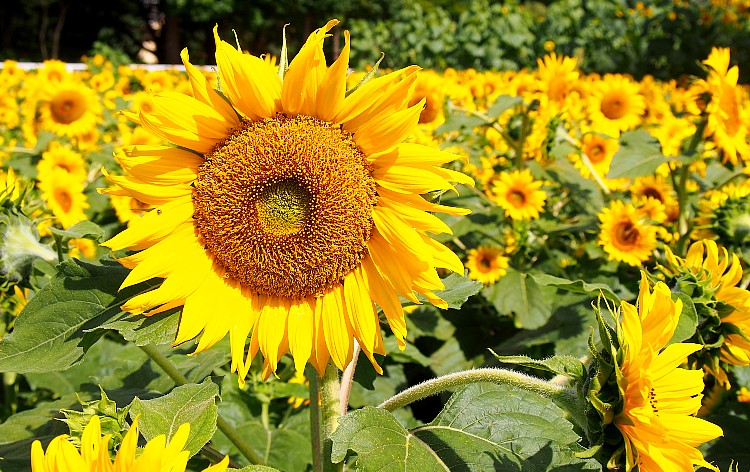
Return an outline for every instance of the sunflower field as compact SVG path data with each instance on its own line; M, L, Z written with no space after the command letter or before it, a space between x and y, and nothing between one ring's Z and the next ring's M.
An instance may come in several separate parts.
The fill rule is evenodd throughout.
M508 44L477 42L506 54L486 69L472 68L477 58L502 56L470 48L446 31L487 30L468 13L454 23L433 9L435 28L383 58L360 65L361 54L399 28L418 33L422 9L402 10L394 23L356 19L351 33L337 19L314 24L310 34L268 54L245 50L232 30L214 27L209 40L216 53L202 67L191 62L190 47L180 51L182 66L157 70L116 62L100 53L84 57L82 67L51 59L31 68L7 58L0 72L0 471L429 471L750 471L750 129L747 51L715 46L703 57L678 57L696 73L669 78L666 62L658 76L606 66L591 71L590 51L567 52L569 28L545 26L539 47L497 32ZM750 13L748 2L726 2L707 11L728 28L748 28ZM533 10L512 2L493 13L517 33L535 22ZM668 7L637 3L629 10L631 33L655 16L681 21ZM424 69L418 61L432 47Z

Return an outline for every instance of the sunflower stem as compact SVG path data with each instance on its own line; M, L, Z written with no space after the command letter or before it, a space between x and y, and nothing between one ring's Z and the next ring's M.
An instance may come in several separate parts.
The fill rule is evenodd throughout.
M361 349L356 339L354 342L354 350L352 360L343 372L341 381L340 398L339 397L340 405L340 413L342 416L346 415L355 371L359 355Z
M340 400L340 385L337 367L329 361L322 379L320 388L322 409L321 407L324 441L324 458L323 465L325 471L339 471L343 470L343 462L339 464L333 464L331 460L332 439L331 438L338 426L338 421L341 415Z
M508 385L539 394L554 401L557 405L567 413L569 418L582 428L586 427L586 421L580 401L574 391L560 385L515 371L496 368L483 368L458 372L435 378L409 388L399 393L377 406L386 410L392 411L433 395L473 383L485 382Z
M232 426L221 416L217 414L217 427L235 446L242 455L253 465L262 465L263 461L255 452L252 448ZM152 345L139 346L139 348L152 360L179 386L184 385L189 383L186 377L163 355Z
M308 365L306 376L309 381L310 405L310 418L311 442L313 461L313 472L323 472L323 459L321 443L321 430L320 407L320 390L318 374L312 366Z

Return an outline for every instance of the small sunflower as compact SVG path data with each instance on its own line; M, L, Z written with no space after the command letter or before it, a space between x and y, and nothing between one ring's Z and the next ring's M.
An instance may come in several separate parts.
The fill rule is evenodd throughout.
M124 113L175 147L132 146L117 157L128 175L109 178L120 191L156 208L105 244L112 249L144 249L119 261L133 270L123 284L123 288L157 276L166 279L159 288L133 298L123 306L129 312L150 314L183 306L176 345L200 336L197 351L204 351L229 333L232 355L231 371L237 371L242 385L257 352L263 355L265 377L275 371L280 358L290 351L299 372L309 360L322 375L330 359L342 371L351 360L356 340L378 371L373 353L385 354L375 302L381 308L402 349L405 345L406 326L399 296L419 304L415 291L437 306L447 306L434 292L444 287L435 270L436 266L462 273L463 265L453 252L427 235L451 230L429 211L463 215L467 211L430 203L419 195L432 191L454 189L453 182L474 184L466 175L439 166L459 156L403 141L417 125L424 101L409 107L418 67L410 67L373 79L347 95L346 78L350 50L348 31L340 57L327 67L322 46L336 20L313 32L282 77L270 69L262 59L241 52L219 38L215 27L216 57L222 94L211 88L203 74L189 62L187 49L181 54L193 88L193 96L166 91L153 96L153 112Z
M718 468L706 462L696 446L720 436L724 433L719 426L694 416L700 408L704 385L702 371L679 368L689 355L701 349L701 344L683 343L668 344L677 326L682 307L681 300L673 301L668 287L659 281L651 291L646 277L643 273L637 307L626 302L622 303L621 333L623 340L616 370L617 383L623 396L623 408L614 418L614 423L623 435L625 444L626 472L637 468L642 471L654 471L693 470L693 465L699 465L718 472Z
M582 137L581 150L582 156L574 155L574 163L584 177L591 177L591 170L582 162L583 157L587 158L596 173L607 183L615 183L614 179L606 179L613 157L619 148L619 144L617 140L597 133L587 133Z
M495 182L490 196L491 200L504 209L506 216L516 220L528 220L537 219L543 211L546 198L546 193L539 188L544 184L540 181L535 181L530 171L527 169L523 171L501 172Z
M42 129L48 130L60 136L74 137L95 128L100 118L101 112L101 105L95 92L89 87L69 79L54 83L47 84L42 92L40 115Z
M597 131L619 138L620 133L636 127L641 121L646 109L645 100L639 92L639 85L623 75L605 75L603 79L599 82L590 100L589 107L590 118Z
M56 436L48 445L46 451L42 447L41 442L36 440L31 444L31 472L125 472L158 471L185 472L190 453L183 449L188 439L191 426L187 423L180 426L167 445L165 435L156 436L144 446L137 458L136 455L138 436L138 419L136 418L126 434L113 462L109 453L109 443L112 435L102 436L99 416L94 415L84 429L81 441L80 451L74 446L67 435ZM206 468L201 472L225 472L230 459L226 456L221 462Z
M504 256L505 252L501 247L484 245L468 251L466 266L469 278L479 281L486 285L492 284L501 278L506 275L509 264L509 259Z
M598 215L601 223L598 243L609 256L611 260L621 261L633 266L639 266L649 259L657 245L656 238L656 228L643 221L643 214L632 205L617 200L613 202Z
M83 193L84 187L84 183L74 176L60 169L55 169L44 176L43 180L40 179L37 185L42 192L42 196L50 210L61 224L66 229L87 218L84 212L89 206Z
M546 95L550 101L559 105L563 104L565 100L577 82L580 74L577 70L577 59L564 56L559 56L552 52L541 59L537 59L540 91Z
M69 174L81 182L86 180L87 173L86 164L81 154L58 142L53 141L47 151L42 154L42 158L37 165L39 180L48 180L47 176L59 170Z

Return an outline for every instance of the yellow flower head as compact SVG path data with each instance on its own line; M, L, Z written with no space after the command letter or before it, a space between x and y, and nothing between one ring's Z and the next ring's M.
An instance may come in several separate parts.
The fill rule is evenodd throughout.
M650 258L652 252L656 247L656 228L645 222L642 213L631 204L626 204L618 200L612 202L609 208L604 208L598 216L601 223L598 243L609 256L611 260L621 261L633 266L639 266Z
M89 208L84 192L84 183L78 179L78 177L61 169L55 169L47 173L40 175L40 179L37 185L42 192L42 196L48 207L59 221L62 226L66 229L87 218L83 210Z
M69 174L80 182L85 182L87 174L86 164L81 154L62 144L54 140L50 145L48 150L42 154L42 158L37 165L38 175L38 180L48 180L53 172L60 171Z
M469 271L468 276L472 279L480 281L486 285L494 283L506 274L509 263L508 258L504 256L505 251L502 248L494 246L479 246L478 248L472 249L468 252L467 257L466 267Z
M620 75L606 75L597 85L589 103L589 113L594 129L608 135L618 137L620 132L635 128L641 121L646 109L645 101L639 90L639 85L628 78Z
M137 417L126 434L113 462L109 454L109 443L112 435L102 436L99 417L94 415L82 433L80 452L73 444L67 435L56 436L44 451L40 441L36 440L32 443L31 456L31 472L184 472L190 455L188 451L183 450L188 438L191 426L187 423L181 425L167 445L165 435L157 436L147 443L137 458L136 451L138 436ZM226 456L221 462L206 468L202 472L225 472L230 459Z
M700 465L719 472L717 468L706 462L696 446L723 435L721 428L707 421L692 416L700 409L703 387L703 371L680 369L688 356L702 348L700 344L676 343L667 346L677 325L682 307L681 300L673 301L668 287L659 281L651 291L646 277L643 273L637 307L626 302L622 303L621 339L621 360L616 371L618 384L623 398L623 409L615 417L613 421L625 439L626 471L638 466L641 471L662 471L693 470L693 465Z
M418 68L413 66L372 79L347 95L346 82L350 48L348 31L340 57L328 67L323 52L323 42L338 21L333 20L312 33L281 78L259 58L242 52L219 38L215 27L216 58L222 95L211 87L183 49L182 56L192 86L193 96L168 91L154 94L152 112L123 113L172 146L129 146L118 159L127 175L108 177L120 193L157 207L104 244L111 249L145 249L119 261L133 270L121 287L127 287L156 276L166 279L160 287L131 299L123 307L130 312L150 314L183 306L176 345L200 336L197 351L205 350L230 333L232 365L242 384L258 351L264 358L263 375L275 372L280 358L290 351L300 372L308 361L322 374L330 358L342 371L352 358L355 339L379 371L373 354L385 354L375 302L381 308L400 345L405 346L406 326L399 296L418 303L415 291L437 306L447 306L435 293L444 288L435 267L463 272L463 264L453 252L427 235L451 230L430 211L461 215L468 212L428 202L421 195L433 190L454 190L454 182L474 184L468 176L439 166L455 159L456 155L403 141L416 127L425 101L409 107Z
M40 113L41 117L41 127L60 136L74 137L92 129L96 127L101 115L101 105L98 101L98 97L92 89L71 79L55 83L45 84L45 88L42 92L42 96Z
M553 52L551 52L542 59L537 59L537 63L539 68L539 85L542 92L547 95L550 101L558 104L562 104L578 80L579 74L577 70L577 59L564 56L558 56Z
M523 171L501 172L494 184L489 198L505 210L505 215L515 220L528 220L537 219L544 210L546 194L543 190L539 190L543 183L539 181L535 181L530 171L527 169Z

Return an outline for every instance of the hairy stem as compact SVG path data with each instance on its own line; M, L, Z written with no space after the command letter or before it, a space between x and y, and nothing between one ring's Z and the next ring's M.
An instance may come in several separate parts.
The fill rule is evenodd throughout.
M322 379L320 388L322 408L321 409L324 438L324 458L323 465L325 471L338 471L343 470L343 463L337 464L333 464L331 460L332 435L338 427L338 421L341 415L340 404L340 385L337 367L329 361Z
M263 464L262 460L242 437L222 416L217 415L217 427L237 448L242 455L253 465ZM189 383L186 377L164 356L152 345L138 346L152 360L179 386Z
M354 342L354 350L352 360L343 373L341 381L340 399L339 397L340 405L340 413L342 416L346 415L355 371L359 354L361 349L356 339Z
M482 368L450 374L429 380L401 392L382 403L377 407L392 411L435 394L473 383L484 382L509 385L541 395L554 401L557 405L568 413L570 418L579 426L584 427L586 423L582 407L577 396L574 391L548 381L510 370L495 368Z
M318 374L312 366L308 365L306 376L309 382L310 404L310 416L311 444L313 460L313 472L323 472L323 459L321 437L321 431L319 383Z

